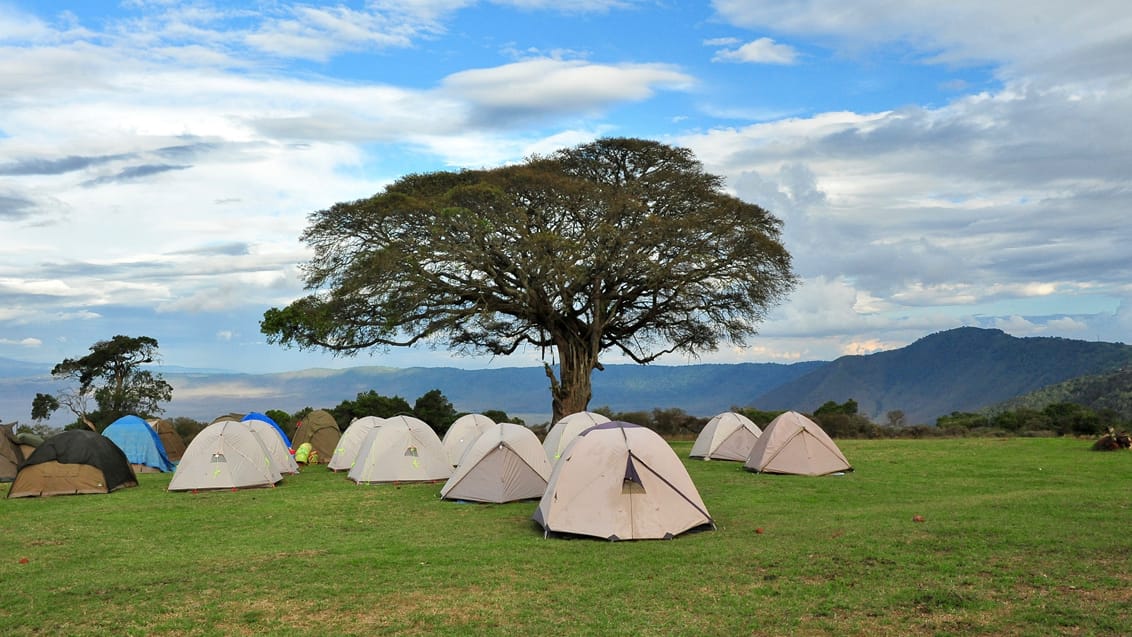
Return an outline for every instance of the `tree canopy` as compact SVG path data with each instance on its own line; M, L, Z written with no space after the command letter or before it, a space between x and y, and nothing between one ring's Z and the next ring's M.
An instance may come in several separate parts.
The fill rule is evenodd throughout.
M66 406L83 422L100 430L124 415L152 416L163 412L162 403L172 399L172 387L160 376L140 367L157 361L158 342L154 338L117 335L108 340L97 342L89 348L90 354L76 359L65 359L52 369L52 377L74 381L78 384L64 389L52 404L45 395L38 395L33 403L33 417L44 418L61 403ZM93 411L87 410L90 397L94 399L98 409Z
M545 365L551 388L554 418L586 408L591 396L590 372L603 368L599 357L610 350L643 364L675 351L695 355L716 349L722 340L742 345L771 307L783 299L795 283L790 256L780 241L781 221L764 209L725 193L722 178L706 172L689 150L640 139L607 138L500 168L407 175L370 198L338 204L312 214L302 239L315 253L302 269L309 295L266 312L260 326L270 342L351 354L370 349L419 344L444 345L458 352L508 355L527 347L557 356Z

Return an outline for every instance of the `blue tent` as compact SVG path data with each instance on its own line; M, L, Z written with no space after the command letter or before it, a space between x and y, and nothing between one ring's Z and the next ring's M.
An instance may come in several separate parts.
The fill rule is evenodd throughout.
M250 412L240 421L257 420L265 422L271 425L277 432L285 444L287 448L291 448L291 442L289 438L279 425L271 418L263 413L255 412Z
M175 466L169 459L158 434L146 421L137 416L127 415L118 419L103 431L103 436L109 439L124 452L129 462L136 466L145 466L161 472L174 472Z

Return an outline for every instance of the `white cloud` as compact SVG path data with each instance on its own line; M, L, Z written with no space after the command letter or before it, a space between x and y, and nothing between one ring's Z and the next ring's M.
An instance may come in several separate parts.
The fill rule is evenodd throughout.
M29 348L37 348L41 346L42 342L40 339L32 337L27 337L22 339L16 339L0 338L0 345L14 345Z
M798 55L797 50L788 45L776 43L773 39L764 37L744 44L736 48L726 48L719 50L713 58L713 61L787 65L795 63Z

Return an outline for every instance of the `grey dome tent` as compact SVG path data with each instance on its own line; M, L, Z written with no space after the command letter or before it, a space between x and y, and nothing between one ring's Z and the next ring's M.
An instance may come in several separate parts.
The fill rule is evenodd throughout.
M468 447L459 464L440 492L441 497L445 499L500 503L541 497L545 491L552 468L535 434L525 426L512 423L499 423L488 428Z

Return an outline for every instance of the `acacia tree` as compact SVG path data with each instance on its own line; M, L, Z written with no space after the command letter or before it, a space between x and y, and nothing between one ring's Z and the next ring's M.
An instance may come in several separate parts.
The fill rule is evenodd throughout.
M544 362L550 383L554 418L586 409L591 396L591 371L602 369L600 355L614 350L643 365L673 351L695 355L716 349L721 339L740 344L756 333L755 326L795 284L788 253L780 241L781 222L768 211L725 193L721 177L707 173L689 150L640 139L607 138L497 169L407 175L371 198L344 203L313 213L302 237L315 254L302 268L309 295L266 312L260 326L270 342L349 354L373 348L445 343L455 351L507 355L529 346L557 356L558 369Z
M116 334L112 339L97 342L89 348L90 353L78 359L66 359L52 369L52 376L73 381L77 384L64 390L59 395L58 401L66 406L83 422L90 426L96 423L99 431L123 415L134 414L148 416L163 413L162 403L172 399L172 388L159 374L155 375L140 366L157 361L158 341L150 337L131 337ZM91 397L99 407L95 413L88 412L87 405Z

